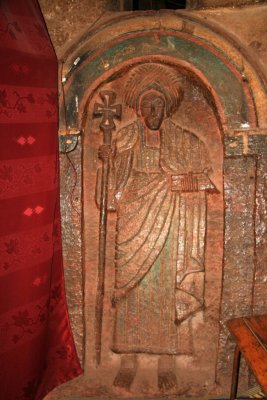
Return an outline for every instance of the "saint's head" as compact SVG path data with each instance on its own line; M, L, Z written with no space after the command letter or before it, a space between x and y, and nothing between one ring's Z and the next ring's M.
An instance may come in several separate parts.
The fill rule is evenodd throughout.
M125 92L124 97L126 105L132 108L136 111L137 115L144 123L148 129L155 131L159 129L164 119L172 116L174 112L178 109L183 97L183 92L181 84L181 76L175 69L158 63L145 63L133 68L130 72L125 87Z
M139 113L145 124L150 130L158 130L161 125L165 115L165 99L163 95L159 92L155 90L151 90L144 93L139 102Z

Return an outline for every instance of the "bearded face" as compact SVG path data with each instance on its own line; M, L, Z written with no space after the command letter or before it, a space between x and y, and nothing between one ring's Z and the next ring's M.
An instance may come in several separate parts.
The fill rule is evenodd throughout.
M164 118L165 110L165 100L163 96L159 93L155 91L151 91L142 97L140 103L140 112L145 124L149 129L154 131L159 130L160 127Z

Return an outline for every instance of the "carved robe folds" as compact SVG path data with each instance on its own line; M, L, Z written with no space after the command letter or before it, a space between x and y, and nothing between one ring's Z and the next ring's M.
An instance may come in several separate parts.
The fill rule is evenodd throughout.
M207 174L210 166L205 146L201 140L194 134L181 128L168 119L163 122L160 132L160 148L146 147L143 124L139 120L125 127L118 132L114 142L116 150L111 171L109 193L109 210L117 210L117 223L115 269L115 283L114 302L116 310L113 345L112 350L119 353L127 353L136 352L162 354L188 354L192 352L190 321L192 315L204 306L204 259L206 220L206 191L216 190Z

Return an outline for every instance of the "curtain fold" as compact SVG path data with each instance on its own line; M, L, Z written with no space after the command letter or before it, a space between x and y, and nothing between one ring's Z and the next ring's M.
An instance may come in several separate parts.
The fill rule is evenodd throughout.
M65 294L62 258L59 197L58 140L58 93L57 60L48 35L37 0L1 0L0 5L0 137L0 398L7 400L40 400L56 386L83 373L75 349L68 316Z

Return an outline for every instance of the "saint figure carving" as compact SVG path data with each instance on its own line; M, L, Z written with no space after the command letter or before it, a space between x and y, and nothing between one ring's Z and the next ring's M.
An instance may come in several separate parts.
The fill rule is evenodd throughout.
M204 307L204 262L206 223L206 192L217 191L209 176L211 166L205 145L197 135L183 128L172 120L173 113L178 109L183 97L183 91L179 74L174 70L159 64L149 63L133 68L126 83L124 99L126 105L136 111L136 120L119 130L115 136L112 145L112 154L108 154L104 146L100 147L100 157L109 157L111 165L109 188L109 210L117 212L117 220L115 266L115 286L113 300L115 311L115 322L112 348L114 352L128 355L122 357L121 368L115 380L115 385L129 387L135 375L137 353L159 354L159 387L167 390L177 382L172 364L174 355L192 353L192 347L189 340L180 340L178 334L179 328L190 321L193 315ZM169 377L164 382L164 374Z

